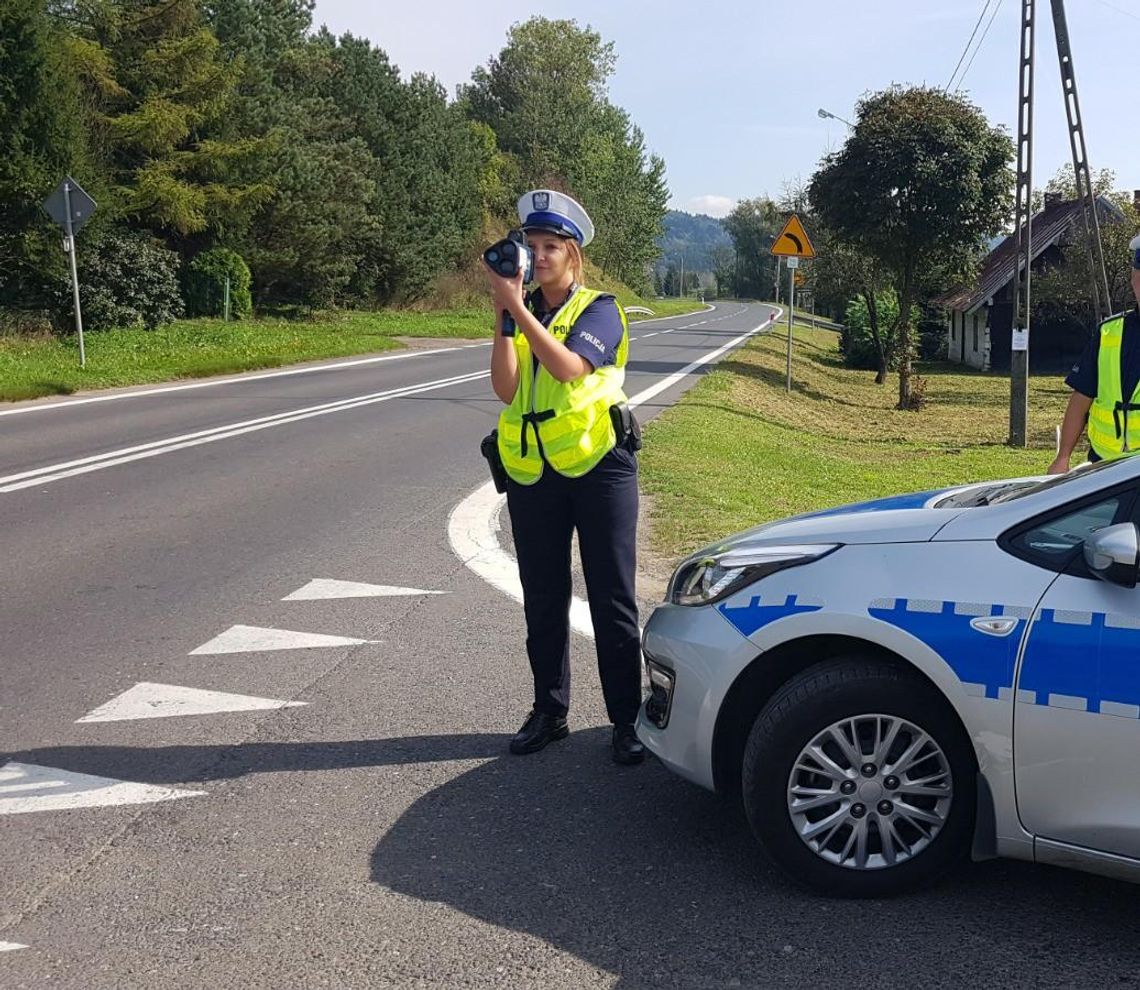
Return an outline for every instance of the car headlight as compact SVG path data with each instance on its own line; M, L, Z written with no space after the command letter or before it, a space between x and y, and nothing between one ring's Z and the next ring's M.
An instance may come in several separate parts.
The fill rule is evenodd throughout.
M670 583L667 600L676 605L692 606L709 604L729 596L739 589L778 571L812 562L837 550L841 544L811 544L774 546L731 550L697 556L682 563L675 573Z

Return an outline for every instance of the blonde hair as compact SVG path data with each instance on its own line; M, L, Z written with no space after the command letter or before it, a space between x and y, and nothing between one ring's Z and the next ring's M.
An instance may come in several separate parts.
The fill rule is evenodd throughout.
M566 238L565 241L569 257L569 263L575 282L581 284L583 277L584 260L582 250L577 241L573 238Z

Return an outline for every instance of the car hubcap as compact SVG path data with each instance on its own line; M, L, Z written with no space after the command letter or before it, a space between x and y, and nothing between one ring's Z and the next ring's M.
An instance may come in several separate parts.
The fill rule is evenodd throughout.
M815 854L836 865L857 870L870 870L893 866L915 857L932 842L945 824L953 800L950 764L939 745L922 728L896 716L869 714L841 720L821 731L802 749L793 766L787 790L787 808L796 833Z

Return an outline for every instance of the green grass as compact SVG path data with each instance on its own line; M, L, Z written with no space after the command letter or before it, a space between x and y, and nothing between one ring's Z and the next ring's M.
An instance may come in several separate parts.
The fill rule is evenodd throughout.
M1061 419L1068 393L1059 377L1030 379L1030 450L1007 447L1009 379L962 371L954 365L920 365L918 372L925 379L927 407L916 413L896 410L897 376L876 387L871 373L843 369L837 350L837 334L796 325L792 395L785 392L786 338L783 327L730 356L688 393L679 405L649 425L642 457L643 484L650 496L650 519L654 553L673 558L727 534L774 518L866 499L981 480L1043 473L1053 457L1054 427Z
M0 401L15 401L92 389L143 384L269 368L307 361L377 352L402 346L397 338L467 339L491 337L492 325L487 305L460 309L420 312L401 310L323 314L311 319L264 318L227 324L215 319L183 320L155 330L117 330L85 333L86 369L79 369L78 338L0 336ZM694 300L665 300L670 306L650 305L659 316L691 311L702 307Z

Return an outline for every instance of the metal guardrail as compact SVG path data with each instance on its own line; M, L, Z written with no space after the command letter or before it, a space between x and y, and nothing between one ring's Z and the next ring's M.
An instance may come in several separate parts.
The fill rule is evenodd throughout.
M651 310L646 307L636 306L626 306L628 307L623 307L626 313L632 313L643 314L651 316L655 315L654 311Z

